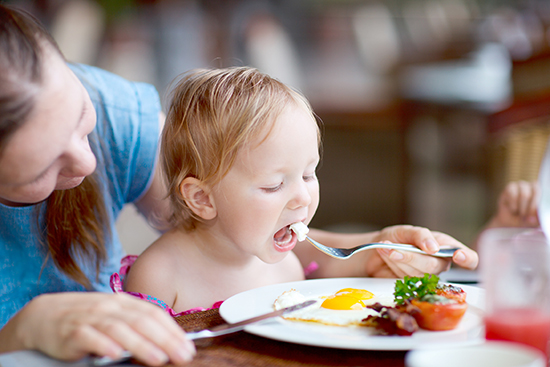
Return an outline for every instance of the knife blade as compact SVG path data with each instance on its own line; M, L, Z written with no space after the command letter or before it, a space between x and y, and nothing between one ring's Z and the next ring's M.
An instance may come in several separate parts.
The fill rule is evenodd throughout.
M304 302L265 314L247 319L233 324L224 324L196 332L187 332L186 335L190 340L219 336L228 334L243 330L246 326L289 313L309 306L317 302L316 300L309 300ZM102 357L92 357L91 361L93 366L107 366L123 362L131 358L132 356L130 352L125 351L121 357L116 360L106 356Z
M231 324L224 324L213 327L212 328L196 332L190 332L186 333L187 337L192 340L203 338L219 336L243 330L245 326L285 314L307 307L317 302L316 300L310 300L299 304L288 307L255 317Z

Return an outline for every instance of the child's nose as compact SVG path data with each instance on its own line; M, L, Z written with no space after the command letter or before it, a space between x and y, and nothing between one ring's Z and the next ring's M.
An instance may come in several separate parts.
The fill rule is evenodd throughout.
M312 202L312 198L307 186L304 182L303 182L296 185L296 189L293 196L292 200L290 201L290 205L291 209L294 209L302 207L307 207Z

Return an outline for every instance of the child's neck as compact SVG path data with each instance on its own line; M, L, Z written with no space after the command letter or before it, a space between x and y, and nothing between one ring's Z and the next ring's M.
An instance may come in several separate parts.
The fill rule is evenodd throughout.
M264 263L255 256L241 250L227 238L220 234L210 228L205 228L200 226L191 231L184 231L186 238L186 246L192 247L196 253L206 261L211 262L228 270L231 268L238 270L251 266L260 262Z

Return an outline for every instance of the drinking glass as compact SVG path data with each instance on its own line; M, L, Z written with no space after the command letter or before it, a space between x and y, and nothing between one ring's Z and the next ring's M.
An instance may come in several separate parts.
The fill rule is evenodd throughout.
M545 353L547 364L549 355L550 329L550 246L541 230L514 228L499 228L485 231L480 238L480 268L482 284L486 291L486 307L485 326L486 340L502 340L521 343L534 347Z

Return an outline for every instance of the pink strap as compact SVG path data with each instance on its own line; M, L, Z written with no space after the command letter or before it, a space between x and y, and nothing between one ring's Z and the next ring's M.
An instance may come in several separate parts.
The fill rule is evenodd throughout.
M307 278L310 275L319 268L319 264L314 261L312 261L309 265L304 268L304 273Z
M153 296L135 292L125 292L123 289L123 284L124 278L127 274L132 264L134 263L138 256L134 255L128 255L121 260L121 267L118 273L111 274L110 281L111 289L116 293L125 293L154 304L162 308L173 317L195 313L212 309L218 309L224 301L219 301L209 308L202 308L200 307L194 308L177 313L163 301Z

